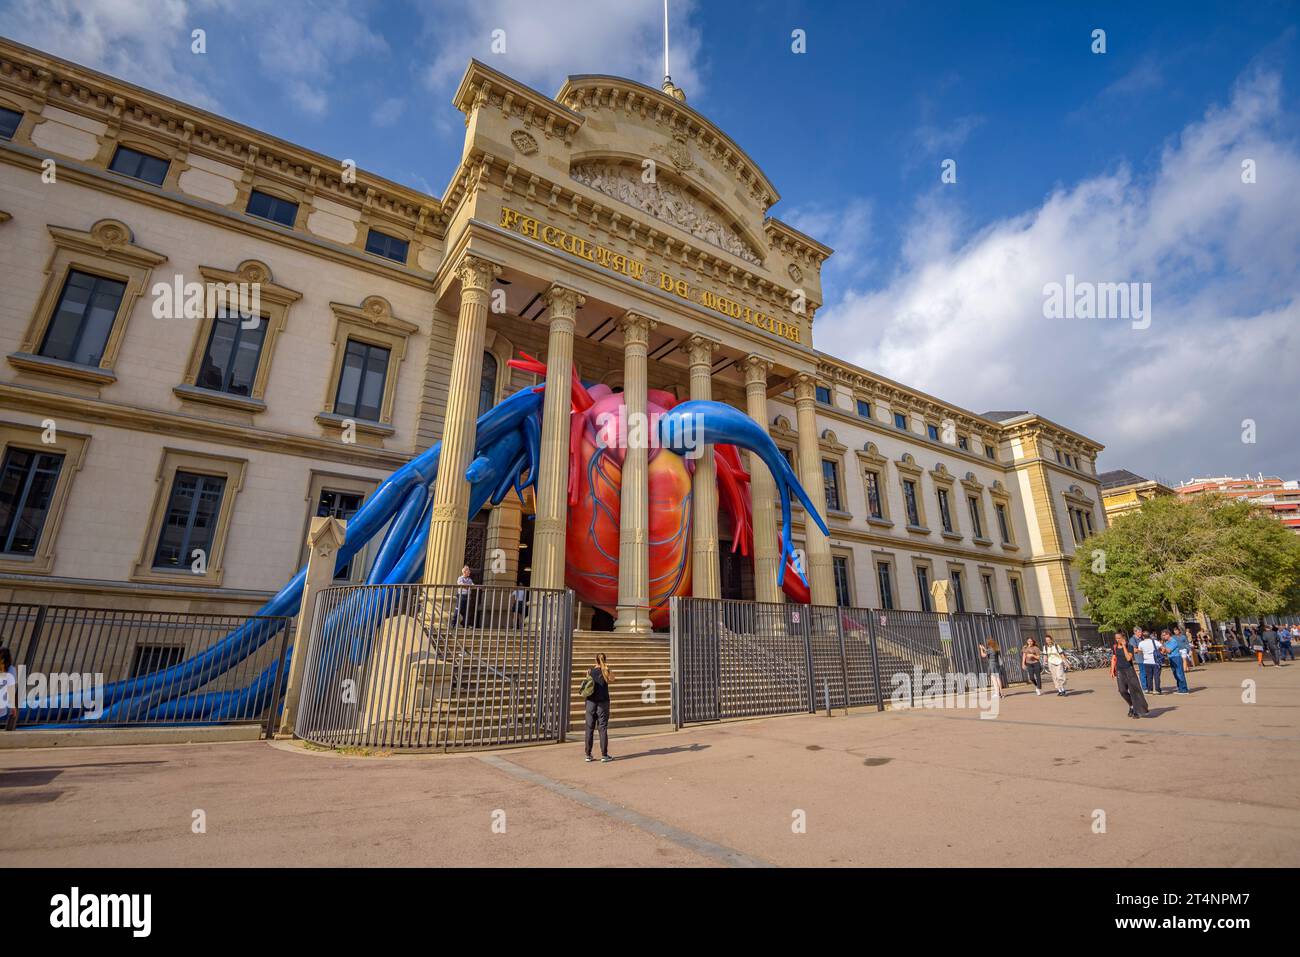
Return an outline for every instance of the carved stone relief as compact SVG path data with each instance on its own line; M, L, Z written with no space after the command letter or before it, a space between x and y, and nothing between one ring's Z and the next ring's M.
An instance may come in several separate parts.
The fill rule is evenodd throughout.
M610 163L592 162L571 167L570 175L575 180L687 232L754 265L761 265L761 261L749 244L733 229L718 220L714 214L675 185L659 182L643 183L639 170Z

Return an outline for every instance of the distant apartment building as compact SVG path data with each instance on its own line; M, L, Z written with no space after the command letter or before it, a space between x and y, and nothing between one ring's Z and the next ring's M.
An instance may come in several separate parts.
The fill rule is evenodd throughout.
M1253 477L1247 476L1243 478L1230 477L1194 478L1179 484L1174 490L1179 496L1188 497L1213 493L1246 500L1269 513L1296 534L1300 534L1300 481L1260 475Z

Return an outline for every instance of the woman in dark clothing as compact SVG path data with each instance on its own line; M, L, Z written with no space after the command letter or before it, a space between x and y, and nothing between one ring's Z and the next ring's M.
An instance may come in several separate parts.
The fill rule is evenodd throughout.
M1117 683L1117 690L1129 706L1128 717L1139 718L1148 714L1148 705L1135 669L1135 656L1129 645L1123 632L1115 632L1110 673Z
M615 678L608 666L605 654L599 652L596 656L596 666L589 670L588 677L593 683L591 694L587 696L585 706L585 760L590 763L594 760L592 754L594 733L598 727L602 755L601 760L603 764L612 760L608 752L608 726L610 702L609 687Z

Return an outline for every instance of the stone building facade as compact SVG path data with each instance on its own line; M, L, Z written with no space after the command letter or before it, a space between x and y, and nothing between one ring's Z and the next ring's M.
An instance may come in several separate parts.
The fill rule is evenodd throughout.
M763 423L794 465L831 526L830 539L796 521L815 601L908 609L933 608L934 586L968 610L1071 616L1085 614L1068 562L1083 540L1106 524L1096 472L1097 441L1027 411L977 414L817 351L812 343L827 247L768 214L779 194L743 149L680 97L613 76L574 76L551 98L472 61L455 97L467 130L462 158L441 197L428 195L74 64L4 40L0 55L0 449L3 459L0 600L179 610L252 612L298 569L312 516L347 517L384 476L439 439L447 462L435 490L426 579L449 580L467 559L491 581L558 585L563 579L565 521L560 434L544 434L538 494L467 517L464 474L481 410L538 378L505 365L522 350L543 359L558 384L575 368L583 379L621 387L632 405L650 388L732 403ZM693 556L698 593L774 600L777 553L771 480L753 468L756 568L733 558L707 466L697 472ZM644 572L638 569L635 509L631 515L617 626L643 630ZM256 288L256 308L224 308L220 293ZM365 554L346 571L354 581L365 575Z

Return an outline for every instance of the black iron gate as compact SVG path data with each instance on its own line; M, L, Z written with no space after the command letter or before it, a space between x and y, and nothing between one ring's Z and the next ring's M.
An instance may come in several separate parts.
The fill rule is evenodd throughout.
M671 605L671 657L673 721L677 725L722 719L867 706L884 707L885 701L914 693L923 679L934 674L967 676L982 685L988 682L991 654L1003 684L1027 680L1020 662L1025 639L1032 634L1041 646L1046 622L1010 616L966 613L954 614L675 597ZM1075 640L1074 621L1065 618L1064 638Z

